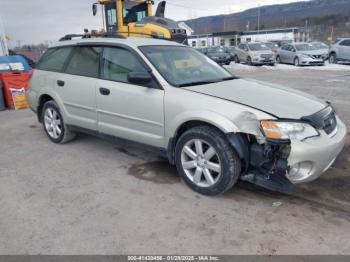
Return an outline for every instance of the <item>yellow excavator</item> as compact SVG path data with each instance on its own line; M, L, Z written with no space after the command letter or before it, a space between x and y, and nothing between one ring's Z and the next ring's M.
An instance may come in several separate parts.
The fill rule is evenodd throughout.
M106 34L116 34L128 37L150 37L170 40L185 44L187 44L187 31L179 26L178 22L164 17L166 1L163 1L159 3L157 10L153 17L153 10L154 0L98 0L98 2L93 4L92 7L93 15L96 16L98 11L98 5L102 6L102 12L104 24L104 28L103 32ZM90 33L92 35L96 34L97 31Z

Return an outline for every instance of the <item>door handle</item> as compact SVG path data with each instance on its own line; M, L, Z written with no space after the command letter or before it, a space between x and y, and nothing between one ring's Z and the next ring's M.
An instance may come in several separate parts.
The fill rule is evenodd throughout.
M63 87L65 84L65 82L61 80L57 80L57 85L61 87Z
M101 95L109 96L108 95L110 94L110 90L106 88L100 88L99 90Z

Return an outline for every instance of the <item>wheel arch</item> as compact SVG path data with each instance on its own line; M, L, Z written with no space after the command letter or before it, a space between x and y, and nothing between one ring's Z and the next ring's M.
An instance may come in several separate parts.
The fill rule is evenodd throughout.
M51 101L53 100L54 102L54 98L51 96L47 94L41 94L38 100L37 114L38 120L41 124L41 119L42 111L43 107L46 102Z
M246 135L242 133L239 133L237 128L233 129L230 131L225 128L210 121L206 120L200 120L196 119L194 120L190 120L186 121L179 125L172 137L169 138L167 148L167 155L170 163L173 164L175 163L175 150L177 142L180 137L184 133L188 130L197 126L206 126L214 128L220 132L223 133L234 150L235 150L239 157L243 162L244 166L248 165L249 158L248 160L249 154L248 155L249 146L248 141Z

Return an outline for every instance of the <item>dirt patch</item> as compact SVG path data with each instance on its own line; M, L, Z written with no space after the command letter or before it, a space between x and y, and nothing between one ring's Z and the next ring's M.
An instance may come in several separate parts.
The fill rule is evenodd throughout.
M133 176L139 179L152 182L158 184L170 184L179 183L180 179L178 175L175 167L170 165L167 161L156 161L140 164L136 164L131 166L128 170L128 174Z
M38 128L38 126L36 125L29 125L29 128Z

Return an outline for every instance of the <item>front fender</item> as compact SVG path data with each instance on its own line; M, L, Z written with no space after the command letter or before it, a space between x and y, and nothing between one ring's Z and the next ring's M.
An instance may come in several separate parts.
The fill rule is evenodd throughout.
M202 121L217 127L219 129L224 133L238 132L239 128L235 125L233 121L227 118L222 115L215 112L199 110L197 111L184 112L176 116L175 118L170 120L170 122L166 124L167 128L166 136L168 139L176 136L178 130L181 126L187 122L192 121Z

